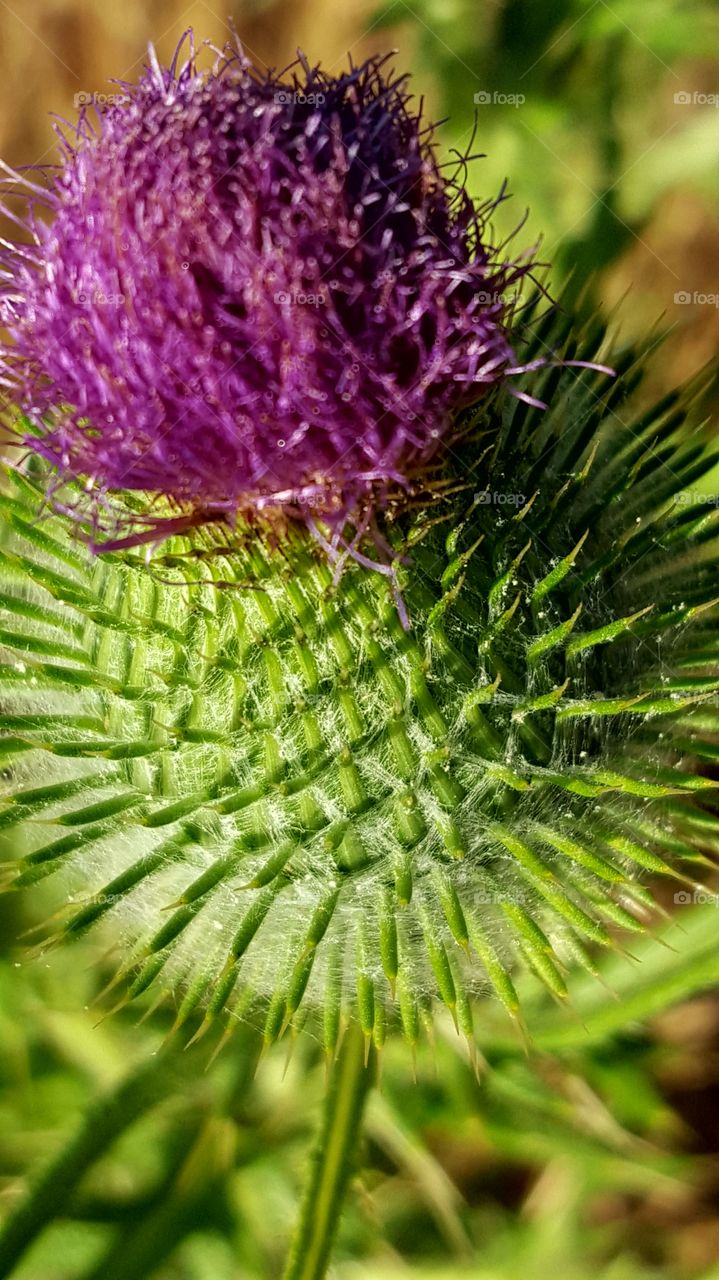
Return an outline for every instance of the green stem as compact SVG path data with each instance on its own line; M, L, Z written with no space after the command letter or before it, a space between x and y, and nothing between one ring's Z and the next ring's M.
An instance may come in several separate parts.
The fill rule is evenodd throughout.
M65 1213L76 1187L89 1168L119 1136L145 1112L162 1100L172 1090L175 1055L169 1048L135 1067L108 1092L103 1094L92 1103L67 1142L56 1151L31 1183L26 1193L0 1230L0 1278L9 1276L22 1254L49 1222Z
M353 1165L365 1101L373 1076L372 1068L365 1063L366 1050L365 1039L359 1027L353 1026L347 1031L326 1097L320 1134L312 1156L310 1173L283 1280L321 1280L325 1275Z

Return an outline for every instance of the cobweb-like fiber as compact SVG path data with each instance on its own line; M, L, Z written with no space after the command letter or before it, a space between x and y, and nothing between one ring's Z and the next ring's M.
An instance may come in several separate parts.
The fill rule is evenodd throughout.
M651 879L673 875L680 895L693 894L719 851L716 762L719 737L718 511L681 497L713 463L681 423L688 398L635 413L625 395L642 361L625 352L613 383L589 370L547 369L537 378L549 409L508 399L484 407L431 503L402 515L391 530L410 626L401 627L387 578L354 561L337 583L320 547L295 525L278 545L213 524L176 538L148 563L136 552L92 556L57 514L38 522L46 475L36 458L9 475L1 534L0 689L4 783L0 822L18 856L7 877L27 889L55 871L60 909L50 937L69 939L101 926L103 940L115 944L116 997L174 998L179 1026L231 1029L242 1018L259 1023L268 1042L305 1022L334 1053L342 1024L354 1019L379 1046L393 1020L413 1045L440 1001L471 1040L474 997L492 991L516 1019L515 971L528 965L557 999L568 1005L567 973L576 965L595 971L597 949L617 947L656 918ZM528 362L555 342L561 316L541 317L530 312ZM579 333L579 350L597 358L596 339Z

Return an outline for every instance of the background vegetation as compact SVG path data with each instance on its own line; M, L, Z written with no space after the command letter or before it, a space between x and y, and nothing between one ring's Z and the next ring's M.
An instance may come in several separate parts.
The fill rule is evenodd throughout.
M430 1280L590 1279L630 1280L719 1277L719 921L714 904L679 903L664 889L667 918L661 937L631 947L632 957L601 958L604 987L578 978L572 986L573 1012L561 1011L526 979L528 1023L539 1050L530 1062L500 1009L489 1003L476 1014L482 1060L472 1061L465 1043L440 1021L433 1048L419 1053L414 1087L404 1045L384 1049L381 1090L372 1098L361 1174L340 1237L334 1274L340 1280L393 1280L410 1274ZM398 48L397 64L412 71L434 117L449 116L438 137L443 150L487 152L469 168L469 185L478 198L491 198L508 175L515 198L497 211L497 234L507 234L530 209L522 243L542 234L554 282L571 274L582 307L618 308L618 322L634 335L656 324L667 336L651 375L655 391L674 385L711 357L719 329L709 265L718 252L712 143L717 131L710 8L698 0L555 0L547 6L524 0L395 0L382 6L306 2L232 6L238 31L257 61L285 65L299 44L334 70L377 49ZM197 1056L162 1048L174 1020L171 1007L119 1009L108 1019L114 956L92 943L35 955L25 934L43 917L42 890L0 901L0 1212L7 1215L21 1199L29 1175L40 1180L22 1227L28 1248L16 1266L0 1253L0 1274L23 1280L269 1280L280 1272L325 1075L321 1050L308 1041L279 1045L258 1066L255 1042L240 1032L205 1073ZM136 76L149 37L167 58L186 25L217 41L225 37L226 2L103 5L97 0L13 0L0 6L0 154L13 163L48 162L53 143L47 111L72 116L74 94L105 91L108 76ZM51 1202L57 1217L48 1224L41 1208Z

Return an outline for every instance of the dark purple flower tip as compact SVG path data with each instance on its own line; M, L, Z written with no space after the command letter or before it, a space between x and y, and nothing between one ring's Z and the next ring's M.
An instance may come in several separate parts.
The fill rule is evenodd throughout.
M394 78L378 57L336 78L300 60L288 79L258 73L238 49L225 48L209 72L199 71L190 34L190 56L163 70L154 55L137 85L126 85L91 118L84 108L56 168L38 186L23 178L31 240L0 249L3 312L13 344L2 352L0 375L38 432L31 444L65 474L85 477L95 494L117 489L150 491L173 499L195 519L274 507L335 530L366 528L389 490L406 484L449 437L454 410L476 402L514 367L507 327L512 294L530 261L503 262L484 240L489 206L479 209L436 161L430 128L412 105L404 77Z

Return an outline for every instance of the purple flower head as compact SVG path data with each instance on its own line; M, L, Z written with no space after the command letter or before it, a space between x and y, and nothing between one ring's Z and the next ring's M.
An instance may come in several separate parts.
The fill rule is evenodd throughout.
M501 261L483 239L489 206L479 210L436 161L429 128L411 104L404 78L393 78L379 58L335 78L300 61L289 80L257 73L238 49L225 49L209 73L198 70L190 36L190 57L163 70L151 49L150 64L137 85L125 85L90 118L85 109L43 187L24 182L32 240L1 250L3 311L13 344L1 355L3 381L39 433L32 445L64 473L87 478L95 492L140 490L168 496L195 520L276 506L311 523L318 517L340 537L345 525L365 526L390 489L405 485L451 435L452 415L516 369L507 330L509 297L529 263Z

